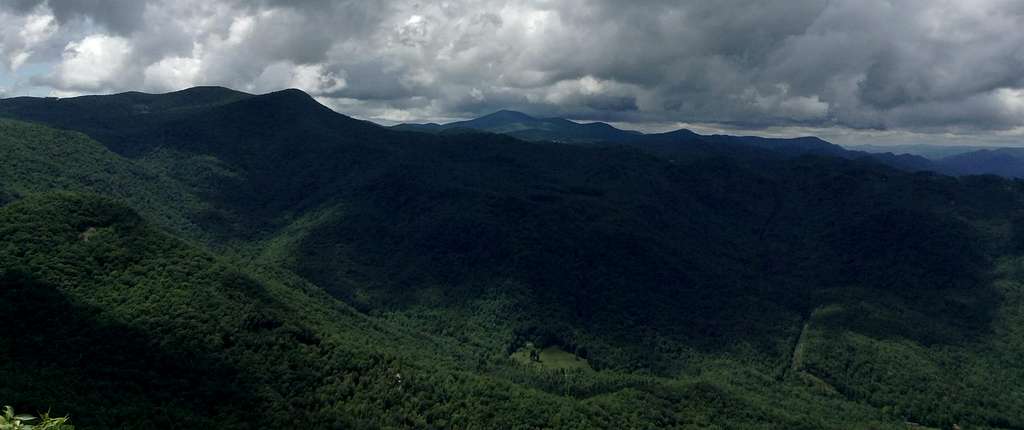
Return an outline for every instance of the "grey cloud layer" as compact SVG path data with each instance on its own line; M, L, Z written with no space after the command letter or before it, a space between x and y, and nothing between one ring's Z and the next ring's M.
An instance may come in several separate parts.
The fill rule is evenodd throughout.
M131 0L4 0L0 5L0 65L16 70L26 63L53 63L50 72L31 81L62 93L130 90L166 91L199 84L220 84L251 91L268 91L284 87L302 87L341 111L369 118L400 120L466 117L502 108L524 109L536 114L622 122L685 122L731 124L741 127L798 126L978 133L1022 129L1024 120L1024 3L1016 0L731 0L709 1L527 0L372 1L286 0L158 1Z

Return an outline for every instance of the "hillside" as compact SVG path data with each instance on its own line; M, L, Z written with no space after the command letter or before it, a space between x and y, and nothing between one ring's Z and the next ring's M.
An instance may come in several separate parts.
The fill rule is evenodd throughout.
M148 218L176 231L201 234L188 215L202 209L202 200L173 179L113 154L102 145L79 133L58 131L50 128L0 118L0 150L4 155L0 160L0 196L7 195L6 200L12 200L20 196L55 190L93 193L133 202L136 208Z
M375 322L326 297L304 282L271 274L251 275L218 258L156 231L128 209L104 198L70 194L45 194L26 198L0 209L0 238L0 293L14 312L0 337L5 360L0 368L0 398L17 398L20 406L55 405L55 412L72 414L79 428L177 428L184 426L207 428L339 428L553 427L570 428L621 427L633 419L617 400L730 395L728 389L687 382L626 379L609 374L600 378L611 396L582 402L459 370L451 345L422 334ZM661 422L674 428L703 419L720 422L714 411L698 406L698 415L677 415L669 408ZM744 396L720 400L731 407L757 410ZM614 385L647 385L639 392ZM605 391L589 384L574 389ZM751 418L733 417L724 422L741 422Z
M689 156L673 158L622 145L554 145L487 133L404 133L336 114L297 90L257 96L204 88L166 95L121 95L76 99L0 100L0 115L70 131L12 121L0 122L0 142L16 156L1 164L4 294L32 301L19 309L54 306L54 312L84 316L71 328L28 319L2 337L26 372L152 392L151 378L179 398L144 397L136 404L107 406L88 382L66 397L36 391L29 375L0 398L17 396L18 410L49 406L80 415L110 407L116 423L142 423L142 411L163 403L175 410L196 410L194 423L227 422L238 428L293 420L309 427L489 428L548 427L900 428L908 420L936 427L1020 428L1023 369L1007 361L1022 351L1017 252L1021 249L1022 184L991 177L950 177L892 169L871 160L801 152L779 155L772 140L749 138L741 145L719 136L680 146ZM112 331L136 330L148 345L169 345L168 355L142 359L103 353L79 362L58 354ZM182 354L195 354L198 368L149 367L146 363L178 363ZM21 333L42 332L28 346L9 347ZM128 337L111 344L110 351L140 349ZM198 407L215 396L231 399L223 409ZM808 138L789 142L795 148L828 145ZM539 349L540 363L516 362ZM56 191L89 192L103 197L45 193ZM254 406L267 414L238 418ZM81 105L107 105L101 115ZM576 371L562 371L555 363L568 361ZM393 369L406 381L397 391ZM985 381L998 368L1000 384ZM70 339L49 347L42 339ZM48 350L40 360L25 351Z
M807 398L797 386L782 387L787 395L767 391L722 365L707 368L704 374L678 380L640 377L608 372L572 375L513 367L496 368L468 359L473 349L365 317L330 299L305 282L279 273L254 274L155 230L127 208L102 197L69 194L45 194L28 197L0 209L0 294L13 312L1 332L0 396L27 410L50 404L55 413L72 415L78 428L281 428L299 426L306 428L619 428L633 424L658 422L662 428L684 428L695 425L751 426L768 421L787 428L809 424L838 428L849 419L881 419L875 411L825 398ZM778 403L794 405L802 399L815 402L814 409L784 413ZM822 411L837 408L850 413L843 420L825 419ZM632 406L639 402L665 405L640 416ZM745 412L741 415L723 415L721 408Z

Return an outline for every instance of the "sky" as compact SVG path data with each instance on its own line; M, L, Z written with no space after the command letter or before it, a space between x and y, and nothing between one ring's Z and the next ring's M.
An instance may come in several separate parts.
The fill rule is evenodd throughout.
M474 117L502 109L514 109L534 115L609 122L624 128L659 132L684 127L697 131L774 136L817 135L840 144L904 144L913 143L1024 146L1024 0L491 0L0 0L0 98L23 95L64 97L130 91L167 92L199 85L220 85L256 94L298 87L341 113L382 123L443 122Z

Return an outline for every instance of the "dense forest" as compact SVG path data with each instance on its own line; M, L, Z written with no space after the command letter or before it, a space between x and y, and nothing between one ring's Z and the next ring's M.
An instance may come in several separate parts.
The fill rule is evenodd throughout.
M1024 183L992 176L945 176L881 159L776 149L773 142L723 138L698 142L661 135L656 142L559 143L478 132L440 133L389 129L335 113L298 90L256 96L219 88L199 88L163 95L134 93L64 99L0 99L0 225L0 301L7 311L0 329L0 405L70 417L77 428L807 428L906 428L908 422L936 428L1024 428L1024 257Z

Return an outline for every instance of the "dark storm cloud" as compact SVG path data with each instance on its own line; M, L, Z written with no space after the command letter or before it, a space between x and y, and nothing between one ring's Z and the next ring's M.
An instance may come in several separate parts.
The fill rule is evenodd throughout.
M161 91L199 84L220 84L256 92L288 87L302 87L343 112L370 118L403 120L466 117L504 108L523 109L535 114L638 123L687 122L725 124L737 127L845 127L860 129L982 133L1022 129L1024 120L1024 3L1014 0L804 0L638 1L626 3L616 0L454 0L443 2L408 0L360 1L300 0L143 1L117 0L5 0L0 8L0 23L16 30L0 31L0 63L15 68L26 61L57 64L46 77L35 79L62 93L137 89ZM57 30L20 31L34 22L37 28L48 13Z
M126 33L133 31L142 23L142 14L147 4L146 0L5 0L9 8L21 12L29 12L41 5L47 5L57 20L63 23L75 19L89 18L113 32Z
M24 13L29 11L37 6L44 1L41 0L8 0L0 4L0 9L6 9Z

